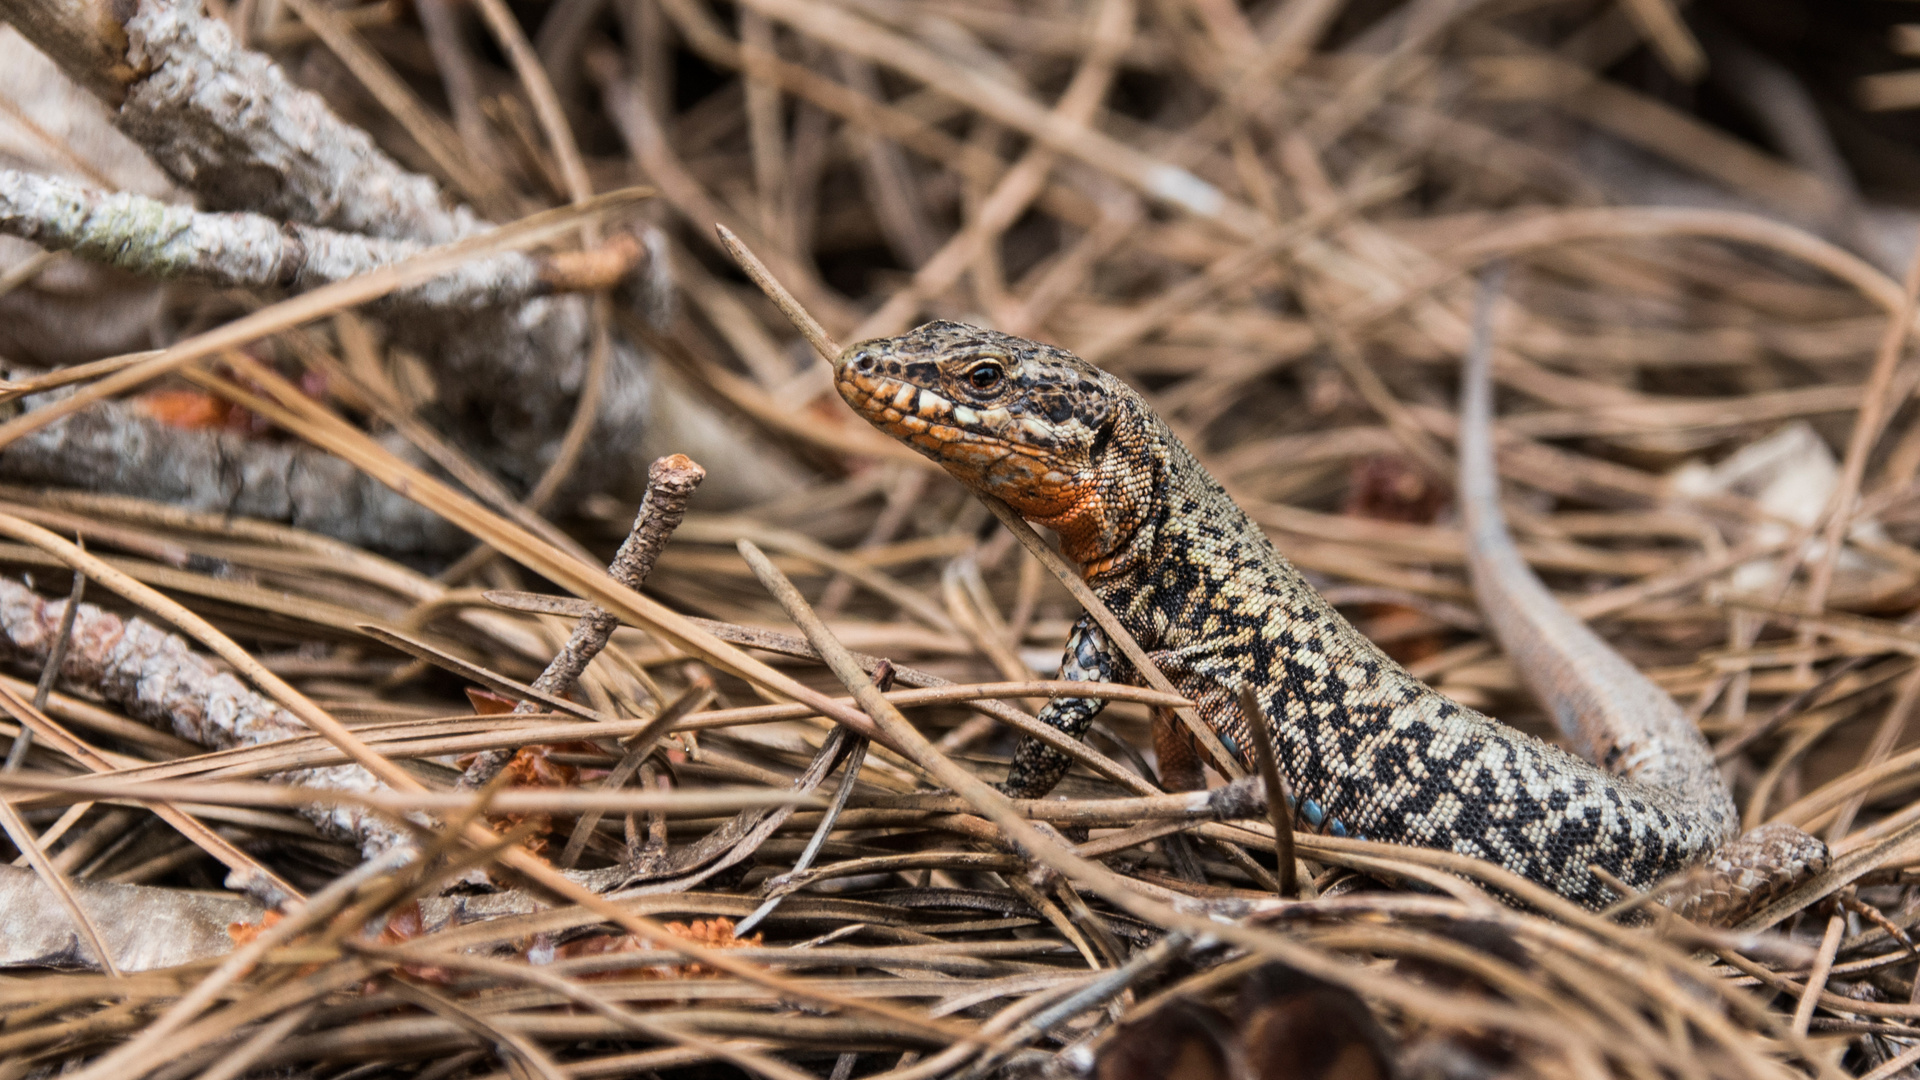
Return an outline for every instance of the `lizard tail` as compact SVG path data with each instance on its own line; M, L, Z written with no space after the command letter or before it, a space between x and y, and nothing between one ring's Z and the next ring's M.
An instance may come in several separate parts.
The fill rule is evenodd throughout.
M1493 442L1492 391L1493 316L1504 274L1496 268L1484 277L1476 302L1472 342L1463 365L1458 442L1458 499L1467 535L1467 562L1474 592L1499 641L1559 729L1579 753L1608 771L1669 792L1718 824L1729 838L1737 832L1738 818L1730 793L1715 767L1709 746L1679 705L1556 600L1524 560L1509 533L1501 505Z

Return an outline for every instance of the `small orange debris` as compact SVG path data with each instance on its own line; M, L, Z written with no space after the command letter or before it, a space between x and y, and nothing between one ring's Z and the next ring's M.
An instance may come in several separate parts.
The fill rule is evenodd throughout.
M252 943L267 929L281 921L284 916L277 910L267 910L263 915L261 922L254 924L239 922L230 923L227 928L227 932L237 947Z
M733 921L725 916L708 920L695 920L690 923L668 922L664 928L673 935L709 948L720 949L756 947L762 944L764 935L757 933L746 939L736 936ZM577 939L560 946L553 952L556 958L562 959L619 953L656 951L652 945L632 934L618 935L602 934ZM716 977L719 973L703 965L682 963L669 965L651 965L581 976L587 979L667 979Z
M229 402L201 391L184 389L165 389L142 394L137 399L140 406L149 416L169 426L186 429L221 429L227 426L234 410Z
M555 752L604 755L599 747L582 740L555 744L530 744L519 749L502 770L509 787L568 787L577 785L582 779L604 774L604 770L591 770L584 778L581 769L554 761L551 756ZM535 854L544 854L553 828L552 814L544 812L525 813L516 812L489 816L489 821L499 827L510 830L530 821L535 827L526 842L526 849ZM480 715L490 715L476 699L476 712ZM463 768L471 762L472 755L458 761ZM471 698L486 693L469 690Z
M389 946L401 944L426 933L424 912L417 899L395 909L376 940L377 944ZM455 981L455 972L443 967L420 964L403 964L399 970L421 981L448 985Z
M506 785L512 787L570 787L582 780L605 774L603 770L591 770L583 777L581 769L553 761L550 755L556 752L604 755L604 751L590 742L573 741L559 744L533 744L521 747L503 769ZM489 815L489 822L509 830L529 821L535 826L524 846L535 855L545 853L553 826L552 815L542 812ZM515 701L491 691L468 686L465 691L477 716L511 714ZM477 755L468 755L457 760L460 767L466 768Z

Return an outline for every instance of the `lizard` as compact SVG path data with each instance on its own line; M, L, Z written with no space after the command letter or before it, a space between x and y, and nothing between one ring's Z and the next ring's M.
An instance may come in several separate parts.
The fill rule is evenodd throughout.
M1492 624L1583 758L1460 705L1412 677L1323 599L1133 388L1063 348L941 319L899 335L850 344L833 361L835 387L856 414L933 461L977 494L1001 499L1029 522L1053 530L1063 553L1230 752L1247 763L1251 738L1269 737L1300 823L1328 834L1445 850L1491 861L1592 909L1619 898L1595 866L1638 891L1691 867L1703 868L1666 894L1672 909L1704 922L1726 924L1826 865L1825 844L1789 826L1768 826L1738 839L1735 807L1702 736L1671 699L1556 602L1517 553L1500 513L1490 431L1490 332L1482 324L1465 368L1460 487L1473 554L1472 577ZM1138 682L1138 675L1085 614L1070 631L1060 670L1063 679ZM1018 745L1002 792L1014 797L1041 798L1067 770L1067 757L1029 736ZM1193 736L1157 711L1154 735L1163 781L1176 791L1202 786ZM1056 697L1042 708L1040 720L1080 738L1104 702ZM1250 726L1237 697L1251 687L1262 716Z

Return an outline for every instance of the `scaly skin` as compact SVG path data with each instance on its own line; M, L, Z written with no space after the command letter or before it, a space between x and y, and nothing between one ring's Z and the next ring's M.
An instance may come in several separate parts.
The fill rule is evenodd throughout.
M1636 887L1645 887L1722 847L1734 830L1731 803L1717 779L1706 792L1609 772L1452 702L1415 679L1356 630L1315 592L1135 392L1119 380L1057 348L957 323L936 321L901 336L848 347L835 364L838 391L867 420L931 458L973 490L1000 498L1032 522L1057 532L1063 552L1230 749L1246 761L1249 733L1236 696L1250 686L1260 698L1276 754L1305 823L1333 833L1453 851L1495 862L1587 905L1616 898L1587 867L1594 863ZM1131 680L1133 674L1085 617L1068 643L1062 677ZM1030 739L1018 748L1005 791L1030 798L1046 793L1066 768L1063 756ZM1101 703L1066 699L1049 703L1041 719L1080 736Z
M1707 743L1677 703L1555 599L1522 558L1507 529L1500 501L1492 438L1491 312L1495 289L1482 288L1473 342L1463 369L1459 440L1458 499L1467 536L1468 568L1477 598L1502 646L1562 733L1586 757L1613 772L1655 789L1691 794L1702 818L1715 822L1729 838L1737 828L1737 811ZM1827 866L1826 844L1793 826L1766 824L1707 853L1701 871L1670 894L1668 902L1679 913L1706 923L1730 923Z

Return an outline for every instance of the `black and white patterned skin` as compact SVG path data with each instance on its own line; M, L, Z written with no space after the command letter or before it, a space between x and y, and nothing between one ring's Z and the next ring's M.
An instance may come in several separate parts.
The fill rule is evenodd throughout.
M1134 683L1138 680L1126 658L1108 644L1104 632L1089 615L1081 615L1069 634L1057 678L1074 681ZM1024 738L1018 746L1002 791L1015 797L1039 797L1053 788L1071 764L1071 759L1038 739ZM1044 706L1038 718L1065 733L1080 739L1104 706L1105 700L1092 698L1054 698Z
M1587 867L1594 863L1635 887L1647 886L1718 849L1735 830L1723 785L1704 792L1621 777L1451 701L1409 675L1321 598L1134 391L1118 379L1057 348L958 323L935 321L902 336L852 345L835 365L840 393L866 419L933 459L970 487L1004 500L1030 520L1059 533L1063 551L1231 750L1247 762L1249 733L1236 696L1250 686L1261 700L1278 761L1306 822L1334 833L1450 851L1492 861L1588 906L1617 899ZM1027 797L1045 793L1065 767L1060 755L1031 740L1019 748L1006 790ZM1130 677L1116 656L1088 657L1089 635L1077 632L1062 670ZM1042 718L1079 735L1099 704L1073 698L1050 704Z

